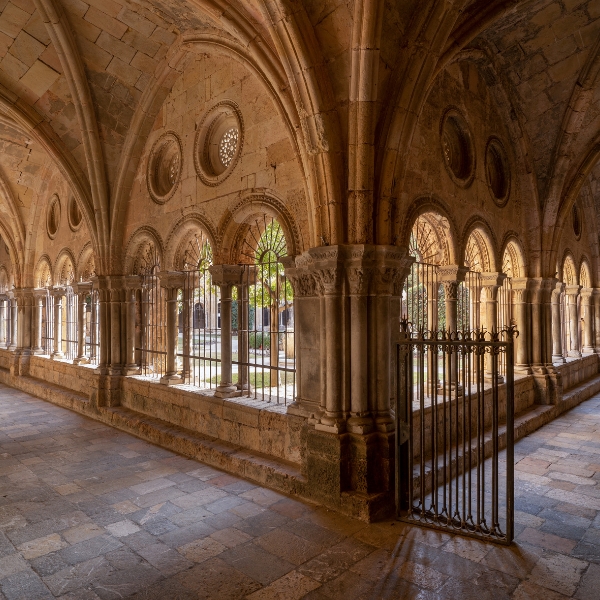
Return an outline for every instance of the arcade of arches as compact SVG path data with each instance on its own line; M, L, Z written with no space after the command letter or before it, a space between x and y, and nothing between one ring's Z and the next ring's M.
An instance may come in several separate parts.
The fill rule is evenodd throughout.
M176 0L2 0L0 14L0 381L210 464L364 520L374 520L393 512L395 359L402 315L422 330L497 330L515 326L515 404L521 437L600 391L600 4L591 0L353 0Z

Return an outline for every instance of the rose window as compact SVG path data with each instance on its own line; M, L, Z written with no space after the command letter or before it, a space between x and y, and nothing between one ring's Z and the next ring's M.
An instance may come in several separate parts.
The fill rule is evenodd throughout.
M239 129L236 127L232 127L224 133L219 143L219 158L224 167L227 168L236 155L239 137Z
M170 183L173 187L177 183L179 175L180 163L180 154L175 154L170 161L168 178Z

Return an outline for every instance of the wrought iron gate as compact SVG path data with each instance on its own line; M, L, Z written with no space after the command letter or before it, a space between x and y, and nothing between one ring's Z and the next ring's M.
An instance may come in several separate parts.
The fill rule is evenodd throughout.
M492 333L481 330L457 332L413 330L406 320L402 324L402 333L397 355L396 466L396 501L398 517L407 522L507 544L511 543L513 536L514 502L514 395L513 352L515 331L512 327ZM500 376L500 367L504 366L505 379ZM506 449L505 459L501 454L503 445Z

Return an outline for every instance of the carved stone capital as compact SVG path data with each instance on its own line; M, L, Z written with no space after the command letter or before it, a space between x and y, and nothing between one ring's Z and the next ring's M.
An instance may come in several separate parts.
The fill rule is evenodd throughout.
M437 268L438 280L440 283L449 282L453 282L460 283L464 281L468 270L465 266L451 265L439 265Z
M566 295L573 299L575 299L582 289L582 287L578 285L566 285L565 287L565 291Z
M244 266L240 265L214 265L209 267L209 271L212 277L212 283L217 286L238 285L243 283Z
M444 281L443 280L442 284L444 288L444 292L446 301L450 300L451 301L458 301L458 292L460 284L458 281L452 280Z
M591 304L592 300L593 289L585 287L580 289L580 294L582 301L582 303L587 304Z
M161 287L168 289L179 289L184 287L185 281L185 274L181 272L167 271L161 271L158 275Z

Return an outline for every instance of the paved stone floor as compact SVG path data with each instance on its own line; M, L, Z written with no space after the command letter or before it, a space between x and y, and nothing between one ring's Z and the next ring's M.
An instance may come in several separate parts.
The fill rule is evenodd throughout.
M182 457L18 391L0 385L0 599L33 600L59 597L65 600L119 599L152 600L230 599L370 599L401 598L422 600L528 598L557 600L565 597L600 600L600 397L594 398L517 444L516 499L517 541L511 549L391 522L368 525L298 501Z

